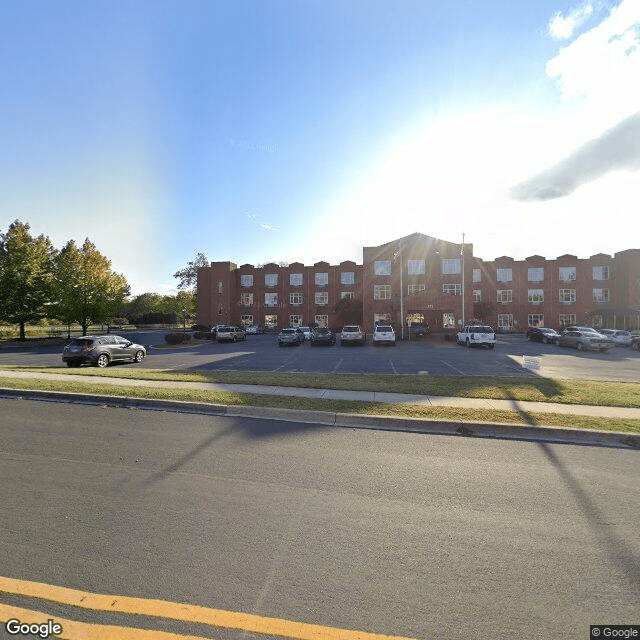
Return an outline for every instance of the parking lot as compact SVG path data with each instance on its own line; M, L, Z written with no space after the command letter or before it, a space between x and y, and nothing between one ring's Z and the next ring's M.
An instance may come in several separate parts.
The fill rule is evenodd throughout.
M171 348L164 344L164 333L155 331L122 334L148 348L148 357L140 365L123 365L155 369L308 372L358 374L411 374L445 376L449 375L526 377L539 375L545 377L640 382L640 354L632 349L618 347L604 354L529 342L523 335L499 335L495 349L477 348L468 349L443 340L441 336L432 336L420 341L398 342L396 346L374 347L370 342L363 346L312 346L308 343L298 346L278 347L275 335L248 335L246 341L235 343L199 342ZM34 350L0 349L0 364L39 366L63 366L60 347ZM523 355L529 364L540 368L528 369L523 367Z

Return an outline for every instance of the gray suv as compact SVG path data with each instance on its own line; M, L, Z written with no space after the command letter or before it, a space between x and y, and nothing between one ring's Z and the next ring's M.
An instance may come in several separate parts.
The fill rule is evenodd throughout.
M136 362L141 362L146 355L146 349L141 345L133 343L125 338L113 335L105 335L101 336L84 336L72 339L64 348L62 358L68 367L79 367L84 363L104 368L112 362L121 362L125 361Z

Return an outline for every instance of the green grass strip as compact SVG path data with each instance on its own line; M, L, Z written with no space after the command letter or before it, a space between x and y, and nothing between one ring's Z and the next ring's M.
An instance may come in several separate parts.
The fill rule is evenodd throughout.
M609 418L596 418L556 414L476 409L471 410L462 408L346 401L277 396L188 389L161 389L153 387L130 387L111 385L107 388L100 383L84 383L79 381L37 380L0 377L0 386L17 389L73 392L101 396L117 396L199 402L231 406L236 405L345 413L430 419L434 420L486 422L501 424L519 424L541 426L556 426L580 429L601 430L629 433L640 433L640 420Z

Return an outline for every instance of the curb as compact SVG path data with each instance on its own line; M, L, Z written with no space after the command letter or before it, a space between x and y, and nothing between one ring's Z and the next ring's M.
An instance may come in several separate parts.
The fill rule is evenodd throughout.
M266 419L350 428L452 436L550 442L554 443L640 450L640 434L627 434L618 432L600 431L529 425L457 421L452 422L390 416L386 417L363 414L349 414L308 410L284 409L238 405L222 405L172 400L162 400L117 396L101 396L71 392L42 391L5 388L0 388L0 398L70 403L121 408L200 414L204 415Z

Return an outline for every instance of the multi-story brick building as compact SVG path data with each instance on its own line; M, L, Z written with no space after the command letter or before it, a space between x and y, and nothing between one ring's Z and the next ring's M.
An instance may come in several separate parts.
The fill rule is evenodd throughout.
M363 265L348 261L333 266L323 261L309 267L297 262L284 267L272 264L257 267L247 264L238 267L232 262L215 262L199 271L197 323L202 325L258 323L270 327L310 324L338 328L347 322L360 322L369 333L377 321L391 322L400 327L402 317L406 323L428 323L434 332L455 328L466 320L477 319L491 324L502 331L525 331L528 326L541 325L557 328L576 323L595 326L640 329L640 250L626 250L611 256L601 253L584 260L568 254L551 261L537 254L519 262L505 255L489 262L473 256L473 244L452 243L416 233L376 247L363 247Z

